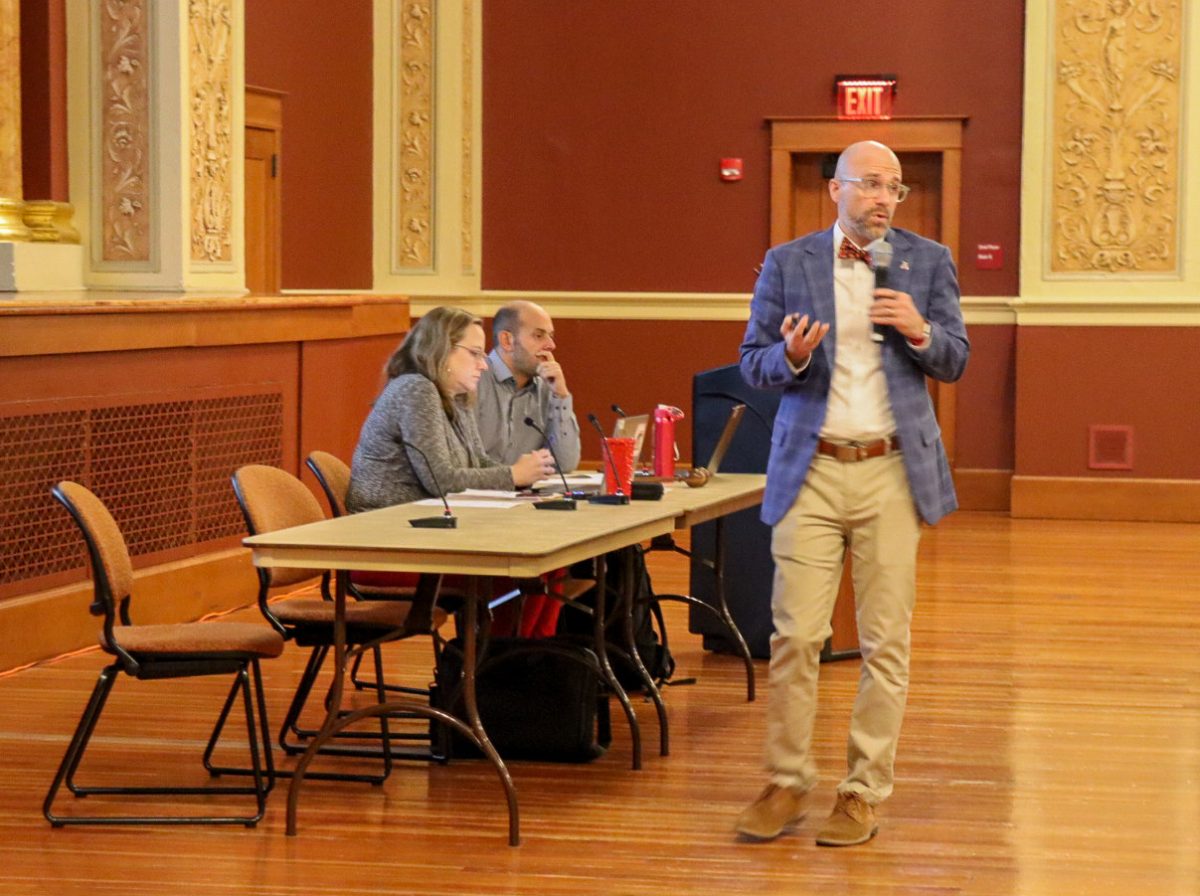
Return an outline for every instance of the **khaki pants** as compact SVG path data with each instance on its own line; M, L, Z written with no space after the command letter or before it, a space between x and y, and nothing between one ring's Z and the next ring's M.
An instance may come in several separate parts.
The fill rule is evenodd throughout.
M767 768L774 783L810 789L817 781L817 769L810 750L816 707L819 651L831 632L831 618L842 572L845 547L849 545L856 599L856 617L862 656L860 679L848 736L848 773L837 789L861 794L872 806L884 800L892 791L894 758L905 706L909 676L910 624L915 598L915 569L920 530L900 453L858 462L845 463L817 454L795 503L773 530L772 544L775 570L772 604L775 629L771 643L767 740Z

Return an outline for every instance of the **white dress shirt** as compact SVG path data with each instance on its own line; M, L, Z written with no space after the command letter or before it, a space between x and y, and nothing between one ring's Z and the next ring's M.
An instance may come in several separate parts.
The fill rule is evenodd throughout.
M836 314L836 342L832 375L827 402L827 412L820 434L822 438L838 441L870 441L892 435L896 429L882 363L882 344L871 340L872 328L869 316L875 285L874 273L865 262L855 259L841 259L837 257L844 235L837 223L833 225L834 283Z

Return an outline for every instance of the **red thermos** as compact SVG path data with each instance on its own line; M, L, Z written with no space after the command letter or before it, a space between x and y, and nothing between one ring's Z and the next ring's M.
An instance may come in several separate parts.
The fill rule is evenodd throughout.
M682 419L684 415L682 411L676 407L660 404L655 407L653 418L654 426L654 475L658 477L674 477L676 452L675 439L675 421Z

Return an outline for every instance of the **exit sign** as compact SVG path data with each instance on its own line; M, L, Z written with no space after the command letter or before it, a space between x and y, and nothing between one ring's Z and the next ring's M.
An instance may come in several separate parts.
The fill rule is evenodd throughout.
M890 75L838 75L835 80L838 118L852 120L883 120L892 118L893 100L897 86L897 77Z

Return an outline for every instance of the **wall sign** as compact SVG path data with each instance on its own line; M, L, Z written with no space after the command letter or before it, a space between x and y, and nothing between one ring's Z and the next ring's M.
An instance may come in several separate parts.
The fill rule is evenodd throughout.
M835 85L837 105L837 118L849 120L885 120L892 118L893 100L896 92L898 81L895 75L838 75L835 79Z

